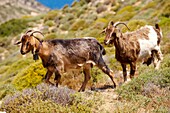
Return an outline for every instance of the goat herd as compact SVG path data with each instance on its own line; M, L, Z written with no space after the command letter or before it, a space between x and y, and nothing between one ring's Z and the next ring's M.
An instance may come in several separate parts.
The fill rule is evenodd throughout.
M29 30L22 36L20 41L16 42L17 45L21 43L21 47L20 51L22 55L23 55L31 51L33 55L33 59L36 60L40 57L42 61L44 67L47 68L47 72L45 76L45 83L53 84L49 80L53 73L55 73L55 77L56 87L59 84L62 72L66 72L70 69L78 69L83 68L84 77L84 81L79 91L84 91L87 83L91 77L90 72L91 68L95 65L105 73L109 76L113 83L115 88L118 84L114 80L114 74L112 70L108 67L102 57L106 52L104 48L96 39L92 37L88 37L71 39L63 40L65 39L43 40L43 41L34 35L37 33L44 35L39 31L35 31ZM161 61L163 58L160 48L160 43L162 36L162 32L157 23L155 27L147 25L135 31L123 33L116 27L121 24L124 25L129 29L125 23L119 22L114 23L110 22L108 26L103 31L106 35L104 42L106 45L110 44L114 44L116 50L115 57L121 64L123 71L124 82L128 81L127 80L127 76L126 65L130 63L130 78L133 78L136 70L136 63L139 61L145 64L149 65L153 63L155 68L158 69Z

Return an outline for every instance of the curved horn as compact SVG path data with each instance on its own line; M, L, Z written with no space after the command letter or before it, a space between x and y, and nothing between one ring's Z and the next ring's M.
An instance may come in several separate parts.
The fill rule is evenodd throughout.
M29 30L24 34L26 34L33 31L34 30Z
M128 29L129 31L130 29L129 28L125 23L121 22L117 22L112 26L116 27L121 24L125 25Z
M31 33L30 36L33 36L34 33L40 33L44 38L44 35L39 31L35 31Z

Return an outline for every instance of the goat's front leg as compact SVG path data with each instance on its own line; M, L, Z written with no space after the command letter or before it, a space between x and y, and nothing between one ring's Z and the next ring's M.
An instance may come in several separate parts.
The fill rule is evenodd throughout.
M56 83L56 87L58 87L59 81L60 83L61 76L58 70L55 72L55 78L54 79Z
M131 64L130 62L130 77L131 79L134 78L135 73L136 69L136 62L132 62Z
M127 75L126 64L121 63L121 64L123 71L124 82L128 81L127 80Z
M49 81L49 80L53 73L52 71L47 70L47 72L45 76L45 81L47 84L54 85L54 84Z
M85 65L83 69L84 77L84 82L82 84L81 89L80 87L79 92L81 91L85 91L86 84L87 84L91 77L90 73L91 65L92 64L88 64L86 65Z

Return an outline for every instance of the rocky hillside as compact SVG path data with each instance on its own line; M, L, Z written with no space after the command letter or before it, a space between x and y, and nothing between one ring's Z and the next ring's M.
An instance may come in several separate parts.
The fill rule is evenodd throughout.
M2 23L13 18L20 18L21 16L28 15L36 15L41 13L45 13L45 12L49 11L49 9L41 4L35 0L0 0L0 23Z
M170 107L170 59L170 0L80 0L74 2L70 7L67 5L60 10L52 10L44 14L24 16L7 21L0 25L0 103L0 111L13 112L31 112L33 113L42 112L46 113L51 112L59 112L63 113L67 112L82 113L148 113L169 113ZM81 85L84 78L82 71L75 71L63 74L61 78L61 82L59 88L58 88L44 84L44 80L46 71L42 65L41 60L33 61L31 52L23 56L19 52L20 46L13 45L26 31L32 29L41 31L44 35L44 37L38 37L44 40L57 38L64 39L91 36L89 37L94 37L106 48L106 54L104 58L107 64L113 71L115 76L113 77L121 84L122 82L122 71L120 63L115 60L115 49L113 45L105 46L103 42L105 35L101 33L111 20L115 22L122 21L127 24L131 31L133 31L147 24L153 26L158 23L163 33L163 37L161 43L161 49L164 58L162 62L159 70L155 70L152 65L148 66L138 63L137 68L136 77L131 81L121 86L116 89L112 89L112 83L108 77L96 67L94 66L91 72L91 80L89 81L85 92L77 92ZM119 27L124 33L127 29L120 25ZM54 83L54 76L52 76L50 80Z

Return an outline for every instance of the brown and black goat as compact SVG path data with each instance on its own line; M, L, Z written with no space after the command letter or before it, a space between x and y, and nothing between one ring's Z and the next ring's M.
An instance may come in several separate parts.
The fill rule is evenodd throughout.
M130 78L133 78L136 70L136 64L138 61L146 63L149 65L150 65L152 61L156 69L158 69L161 61L163 59L162 54L160 48L160 42L162 37L162 33L157 23L155 26L155 27L147 25L135 31L131 32L122 33L119 28L116 27L121 24L126 26L129 29L127 25L125 23L117 22L115 23L111 21L107 27L107 28L104 29L105 34L106 34L104 42L106 45L109 44L114 44L115 48L115 56L116 58L121 64L123 71L124 82L127 81L127 74L126 65L129 64L130 64Z
M60 39L48 40L40 41L36 36L35 38L34 34L37 33L43 34L41 32L37 31L28 31L27 33L22 36L21 40L16 43L17 44L18 44L22 43L20 51L22 55L23 55L31 51L34 57L35 61L39 56L41 59L44 67L47 68L47 72L45 78L46 83L52 84L49 80L53 73L55 73L55 75L56 85L57 87L60 80L62 72L66 72L70 69L78 69L82 67L83 67L84 79L84 81L79 91L84 91L87 83L91 77L90 72L91 67L92 69L92 65L96 65L99 68L106 74L110 77L114 85L115 88L117 86L116 85L113 79L114 79L112 70L110 70L103 60L102 56L105 55L105 50L101 44L94 38L84 38L66 39L68 40Z

